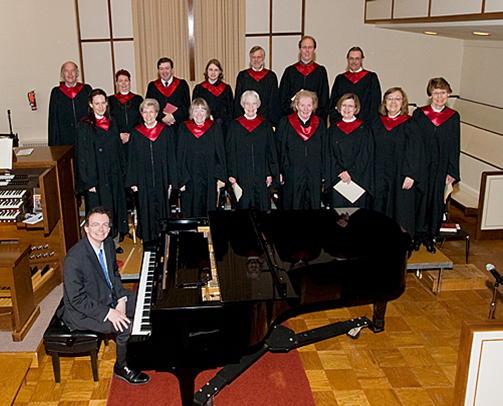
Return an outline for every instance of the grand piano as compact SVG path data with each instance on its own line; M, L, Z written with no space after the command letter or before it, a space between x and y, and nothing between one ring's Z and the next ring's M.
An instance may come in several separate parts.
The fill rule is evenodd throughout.
M204 219L172 219L164 221L159 245L151 250L145 250L140 278L132 335L128 344L128 364L135 369L171 372L178 378L183 405L205 405L222 389L268 351L284 352L331 337L346 334L357 339L362 328L370 328L375 332L383 331L386 306L388 301L398 298L405 290L406 260L411 238L396 223L386 216L366 209L360 209L349 215L340 215L334 210L280 211L265 213L251 210L235 211L213 211ZM363 304L374 304L372 320L364 316L297 334L280 323L302 313ZM195 392L194 379L200 371L224 366L209 383Z

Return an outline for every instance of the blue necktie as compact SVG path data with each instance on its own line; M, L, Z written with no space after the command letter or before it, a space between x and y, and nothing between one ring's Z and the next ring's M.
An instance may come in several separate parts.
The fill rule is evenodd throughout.
M110 289L112 289L112 285L105 265L103 252L101 248L100 250L99 255L99 261L103 272L106 279L108 285Z

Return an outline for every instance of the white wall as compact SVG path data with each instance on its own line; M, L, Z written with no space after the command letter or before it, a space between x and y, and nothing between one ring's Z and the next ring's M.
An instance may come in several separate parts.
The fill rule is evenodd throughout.
M335 76L346 69L346 54L348 49L356 45L361 46L365 53L364 68L377 72L380 79L383 92L393 86L402 86L407 93L410 101L422 105L428 102L425 90L428 80L433 77L444 76L452 86L455 95L460 92L461 68L463 53L463 40L423 35L383 29L364 24L364 0L306 0L306 34L314 36L318 43L316 61L327 67L331 87ZM279 76L283 72L277 72Z
M12 113L13 131L19 133L21 141L32 140L47 141L47 119L49 95L52 87L58 85L60 76L59 74L62 63L70 59L79 63L78 42L74 0L17 0L0 2L0 48L2 52L0 62L0 133L5 133L9 130L6 110L10 109ZM35 89L38 110L32 112L28 104L27 93Z

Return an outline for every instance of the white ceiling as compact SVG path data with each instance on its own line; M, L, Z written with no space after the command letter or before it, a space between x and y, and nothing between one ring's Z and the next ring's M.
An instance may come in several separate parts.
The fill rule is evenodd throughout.
M503 20L487 20L485 21L461 21L457 22L429 23L417 23L401 24L397 23L391 24L375 24L376 27L388 29L418 33L423 33L426 31L433 31L437 32L439 36L468 40L501 41L503 41ZM482 31L489 32L490 36L480 37L482 36L472 35L473 31Z

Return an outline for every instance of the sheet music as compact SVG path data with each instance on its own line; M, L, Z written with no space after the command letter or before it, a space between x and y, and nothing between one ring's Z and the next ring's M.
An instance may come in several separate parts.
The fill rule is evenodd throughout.
M341 180L337 184L332 187L352 203L356 202L365 192L363 188L353 181L348 184Z
M236 183L231 187L233 187L234 193L237 201L239 202L239 201L242 196L242 188Z
M0 169L5 169L12 170L13 148L13 138L0 138Z

